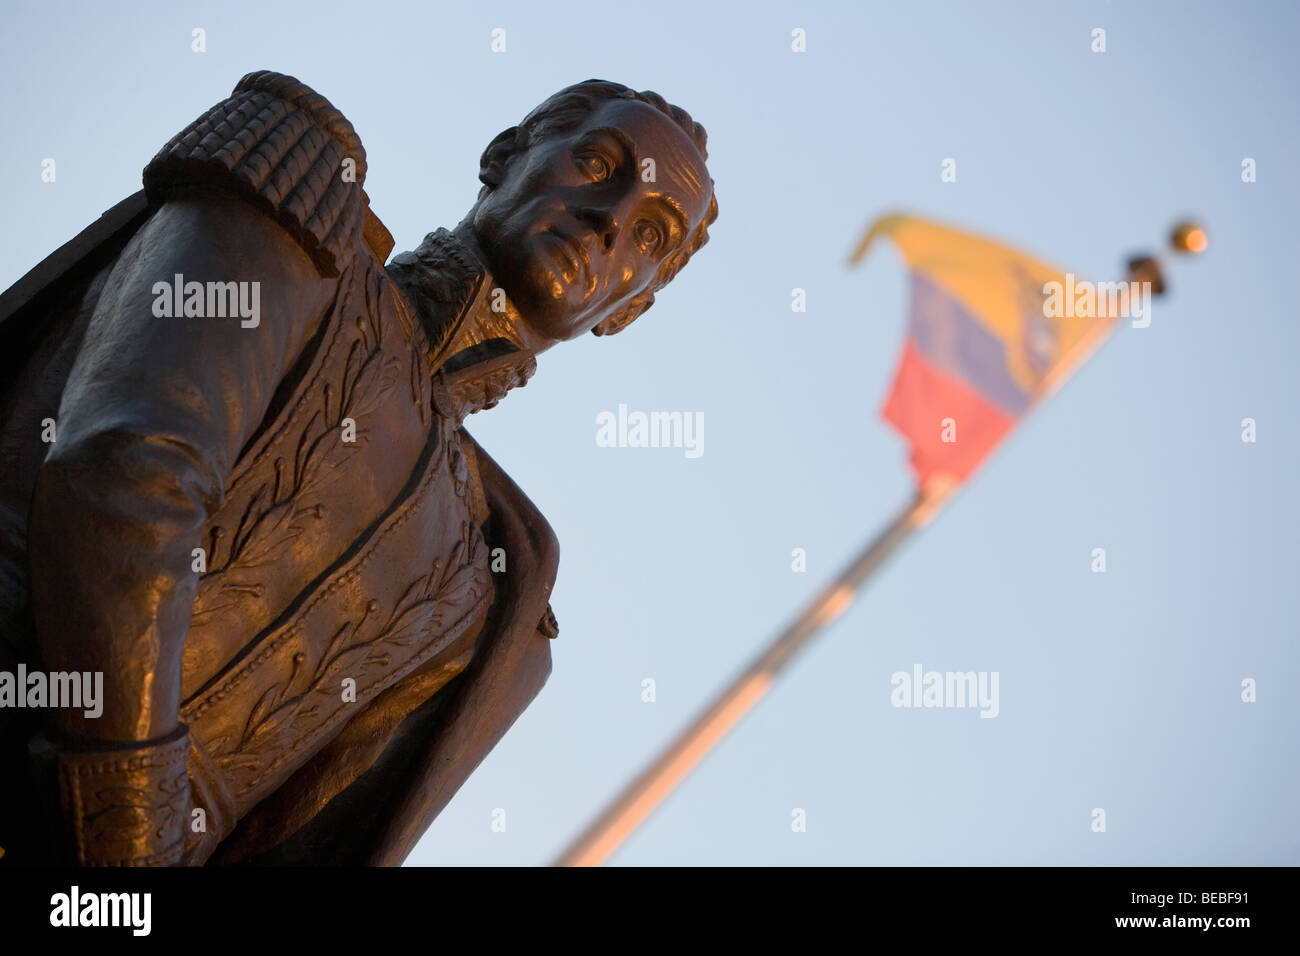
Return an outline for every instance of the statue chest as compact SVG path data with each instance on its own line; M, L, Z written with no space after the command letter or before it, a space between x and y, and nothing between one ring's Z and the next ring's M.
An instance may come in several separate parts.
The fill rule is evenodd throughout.
M341 280L339 294L307 358L232 472L225 500L204 529L206 568L199 577L193 617L184 648L182 716L195 744L190 773L218 805L237 816L271 790L373 697L422 665L463 668L493 594L485 546L471 512L471 478L453 423L435 406L424 360L423 332L375 261L362 257Z

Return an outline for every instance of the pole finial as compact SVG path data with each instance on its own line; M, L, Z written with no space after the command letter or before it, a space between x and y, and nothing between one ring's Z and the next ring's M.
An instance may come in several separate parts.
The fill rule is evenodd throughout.
M1190 220L1184 220L1176 224L1171 232L1170 245L1174 251L1185 254L1198 254L1204 252L1208 246L1208 236L1204 228L1197 222Z

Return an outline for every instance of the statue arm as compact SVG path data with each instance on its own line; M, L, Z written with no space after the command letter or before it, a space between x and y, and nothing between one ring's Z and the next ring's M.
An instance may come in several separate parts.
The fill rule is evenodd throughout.
M245 75L231 93L171 139L143 170L144 191L154 213L122 251L101 293L62 396L55 443L38 473L28 525L29 578L37 644L49 670L103 674L102 711L60 710L52 714L50 739L33 740L36 768L58 792L70 843L79 863L162 864L180 861L189 795L187 730L179 721L182 649L196 594L195 550L208 517L223 498L234 463L261 423L281 382L324 314L363 241L365 152L351 124L324 98L292 77L263 71ZM176 316L154 308L177 275L184 282L247 284L243 305L256 304L256 316Z
M328 307L338 280L323 278L307 253L282 227L245 202L215 196L166 202L125 248L105 286L67 383L56 421L57 435L37 480L29 522L30 581L38 647L49 671L103 672L102 714L88 717L81 709L52 711L52 731L82 752L101 753L164 740L175 744L168 760L187 750L179 723L181 651L196 591L194 556L207 517L222 499L231 467L261 421L283 376ZM160 317L155 314L155 282L171 283L177 273L187 280L257 282L258 324L250 328L237 317Z

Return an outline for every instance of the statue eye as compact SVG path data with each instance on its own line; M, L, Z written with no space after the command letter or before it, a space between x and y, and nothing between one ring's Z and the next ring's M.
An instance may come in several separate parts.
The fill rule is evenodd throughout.
M613 164L605 157L598 153L592 152L587 152L577 156L577 164L593 181L598 182L606 181L612 177L614 170Z
M646 252L657 251L663 242L663 232L657 224L649 220L640 220L636 226L635 235L638 242Z

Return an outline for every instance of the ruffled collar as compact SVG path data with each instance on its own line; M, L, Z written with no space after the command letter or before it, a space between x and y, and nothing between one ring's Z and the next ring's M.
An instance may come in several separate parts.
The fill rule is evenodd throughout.
M449 230L439 229L427 236L417 249L397 255L384 268L419 317L430 344L427 359L433 380L433 396L439 412L459 424L471 413L496 405L510 389L525 385L536 369L536 354L521 345L512 329L517 312L474 253Z

